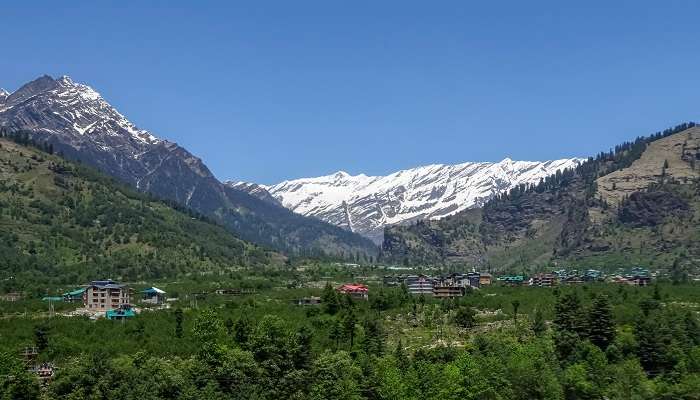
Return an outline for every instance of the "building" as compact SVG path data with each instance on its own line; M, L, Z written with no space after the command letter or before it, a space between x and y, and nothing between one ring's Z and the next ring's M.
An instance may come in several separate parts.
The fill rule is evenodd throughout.
M247 295L256 294L256 290L254 289L231 288L227 288L223 289L218 289L214 291L218 295L227 295L236 296Z
M491 285L492 281L492 275L488 273L480 273L479 276L479 286L484 286Z
M479 286L479 278L481 274L477 272L469 272L465 275L466 285L474 288L478 288Z
M523 284L526 278L522 275L512 275L510 276L503 276L498 278L497 280L508 286L519 286Z
M111 280L99 280L90 282L86 287L83 296L83 303L86 308L92 310L101 311L114 310L126 305L130 305L130 291L128 287Z
M120 307L106 311L105 315L107 319L112 320L123 320L135 317L135 312L129 304L124 304L120 306Z
M389 287L396 287L400 285L401 281L400 277L392 275L387 275L383 277L383 285Z
M83 298L86 288L82 288L62 294L64 295L62 295L64 303L65 302L82 302Z
M151 287L142 291L143 295L143 302L153 304L163 304L166 299L166 292L162 290L155 287Z
M11 292L6 294L0 295L0 300L10 302L15 302L21 300L22 296L21 293L17 292Z
M558 281L557 276L553 274L546 274L540 273L532 276L529 282L530 286L540 286L549 287L557 285Z
M434 285L443 285L451 286L466 287L471 286L470 281L467 274L459 273L450 273L452 274L443 275L438 278L434 280Z
M450 298L461 297L465 295L466 289L464 286L436 284L433 288L433 296L437 298Z
M306 297L295 300L294 303L299 306L312 306L321 304L321 297L312 296L310 297Z
M588 282L599 281L603 279L604 277L601 271L592 269L588 269L585 273L583 277L584 281Z
M54 376L55 372L55 368L53 364L46 362L38 365L31 369L37 376L41 384L47 384Z
M640 267L635 267L624 277L633 284L637 286L648 286L651 282L651 276L648 270Z
M405 280L405 284L407 288L409 293L413 295L418 295L433 296L433 290L434 280L426 275L408 275Z
M341 294L345 294L349 296L354 299L367 300L368 298L368 289L366 285L360 284L345 284L341 286L336 290Z

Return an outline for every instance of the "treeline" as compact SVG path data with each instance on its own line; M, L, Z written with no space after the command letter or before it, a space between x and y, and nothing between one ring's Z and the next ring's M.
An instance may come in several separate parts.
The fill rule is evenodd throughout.
M628 167L640 157L650 143L696 126L696 122L687 122L645 137L639 137L630 142L624 142L608 152L602 152L595 156L590 158L575 168L571 169L559 170L554 174L542 179L536 184L529 185L521 184L515 187L508 192L496 196L485 204L485 208L501 203L517 199L523 195L532 192L540 193L558 190L568 186L576 178L582 178L587 187L587 193L591 195L596 192L594 186L596 178Z

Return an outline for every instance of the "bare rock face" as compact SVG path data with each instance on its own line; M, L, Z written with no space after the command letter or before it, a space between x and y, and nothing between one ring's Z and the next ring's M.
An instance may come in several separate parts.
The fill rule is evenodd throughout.
M10 94L9 92L4 89L0 88L0 106L4 105L6 101Z
M56 151L72 159L87 163L136 188L189 207L222 223L245 239L280 250L289 251L323 247L326 252L375 252L372 242L328 224L296 215L273 202L261 200L245 192L220 183L201 160L179 145L159 138L148 131L138 128L87 85L76 83L66 76L56 79L49 76L43 76L10 93L0 91L0 126L12 129L30 131L35 139L52 143Z
M650 185L659 183L661 179L671 178L681 181L700 177L700 127L693 127L680 134L673 135L651 142L639 159L633 162L631 166L600 177L597 181L598 192L596 197L601 198L614 209L627 197L636 192L646 190ZM698 161L698 165L694 164Z
M621 206L619 212L619 217L620 222L636 227L648 226L651 227L659 225L667 218L671 216L681 218L685 218L689 217L690 209L689 203L675 193L662 190L657 191L645 192L637 192L632 194Z
M278 200L271 195L264 186L258 184L238 181L239 182L229 181L224 183L232 189L243 191L255 197L274 205L281 205Z

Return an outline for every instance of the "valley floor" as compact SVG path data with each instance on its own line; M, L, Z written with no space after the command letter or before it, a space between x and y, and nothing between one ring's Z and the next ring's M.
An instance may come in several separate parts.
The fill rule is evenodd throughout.
M700 287L696 284L658 283L646 288L602 283L554 287L505 287L497 284L470 291L462 298L445 300L409 295L400 287L387 288L380 285L384 270L327 265L313 265L291 270L240 271L220 276L203 276L176 282L155 282L173 298L168 307L147 312L150 306L135 302L143 311L131 319L117 321L65 315L80 306L76 303L53 302L53 309L32 294L14 302L0 302L0 389L5 398L153 398L308 398L317 399L490 398L517 399L552 398L678 398L697 391L700 380ZM337 294L333 288L354 281L368 282L369 300L354 300ZM53 374L43 387L38 384L36 365L51 369ZM242 289L249 294L241 295L216 294L217 289ZM299 299L321 298L321 304L300 306ZM38 354L21 356L26 349L36 349ZM152 285L144 282L131 285L137 289Z

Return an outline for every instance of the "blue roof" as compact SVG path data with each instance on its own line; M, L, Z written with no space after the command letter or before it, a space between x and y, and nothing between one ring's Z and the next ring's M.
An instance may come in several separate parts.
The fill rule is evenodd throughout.
M120 284L112 280L95 280L97 281L92 281L89 286L111 289L119 289L123 287L125 287L125 285Z
M145 289L143 292L143 293L150 294L165 294L166 292L162 290L155 287L150 287L152 288Z

